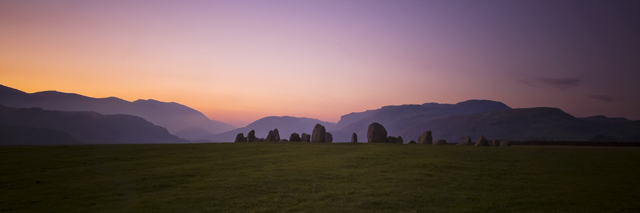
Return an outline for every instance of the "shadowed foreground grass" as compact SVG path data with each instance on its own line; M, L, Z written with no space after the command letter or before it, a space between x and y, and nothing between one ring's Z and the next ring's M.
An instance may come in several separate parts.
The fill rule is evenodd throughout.
M180 212L280 212L284 211L327 212L547 212L640 212L640 148L529 146L517 146L508 148L378 144L249 143L235 144L136 145L28 146L0 146L0 211L43 212L153 212L161 211Z

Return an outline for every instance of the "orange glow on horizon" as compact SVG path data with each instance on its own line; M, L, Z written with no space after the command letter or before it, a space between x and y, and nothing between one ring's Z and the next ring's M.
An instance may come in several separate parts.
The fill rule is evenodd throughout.
M379 108L386 105L419 104L427 102L454 103L471 99L486 99L500 101L514 107L531 107L542 106L561 107L570 113L584 115L604 114L640 119L640 112L632 109L640 107L637 63L608 57L637 51L635 40L605 39L602 44L580 43L601 38L586 31L566 28L538 29L533 26L555 27L547 24L549 19L519 16L533 12L521 5L535 5L537 1L507 2L499 7L483 2L416 1L412 2L377 1L128 1L0 1L0 48L0 84L28 92L54 90L96 97L117 97L130 101L146 99L180 103L205 113L209 118L242 126L264 116L283 115L314 118L336 123L343 114ZM579 78L581 82L562 92L549 85L532 85L525 82L541 78ZM617 102L604 102L588 98L592 94L602 94L616 97ZM565 14L554 14L555 9L548 14L559 20L559 26L576 20L564 20ZM599 54L602 46L623 48ZM603 25L593 29L610 29L606 18ZM483 4L476 10L468 10L473 4ZM633 36L633 29L620 29ZM519 20L530 24L515 25Z

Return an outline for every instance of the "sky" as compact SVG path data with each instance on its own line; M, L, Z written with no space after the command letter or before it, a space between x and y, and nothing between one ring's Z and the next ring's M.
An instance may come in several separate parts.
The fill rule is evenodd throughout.
M2 0L0 4L0 84L28 92L51 90L81 94L92 97L118 97L126 100L149 99L180 103L200 111L210 118L240 127L265 116L297 116L337 122L343 114L379 108L386 105L419 104L428 102L455 103L471 99L484 99L500 101L514 108L541 107L557 107L577 117L600 115L640 120L640 1L486 0L384 0L341 0L175 1L111 0L107 1L73 0Z

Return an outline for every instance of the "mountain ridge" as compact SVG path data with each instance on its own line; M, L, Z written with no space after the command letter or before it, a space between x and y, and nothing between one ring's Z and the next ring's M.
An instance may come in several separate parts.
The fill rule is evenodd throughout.
M163 102L152 99L140 99L130 102L113 96L105 98L95 98L73 93L67 93L50 90L31 93L27 93L19 90L2 85L0 85L0 104L11 107L21 108L38 107L49 110L76 111L94 111L103 114L127 114L141 117L157 125L163 126L173 133L190 128L199 127L210 133L219 133L236 128L229 124L207 118L203 113L184 105L174 102ZM189 135L181 135L181 137L189 137Z
M467 114L471 114L480 112L491 111L506 109L512 109L505 104L497 101L472 99L454 104L425 103L421 104L394 105L384 106L378 109L363 111L364 116L353 113L348 114L342 117L347 119L351 123L338 121L343 127L334 131L342 133L341 135L349 135L354 132L358 135L366 136L366 132L369 124L376 122L384 125L389 135L398 136L404 129L425 121L456 115ZM364 117L354 122L352 118L357 116ZM337 139L344 141L349 139L343 138L338 137Z
M388 105L375 109L349 113L342 115L337 123L327 122L312 118L287 116L269 116L258 119L245 127L230 129L214 134L205 126L218 121L211 120L198 111L176 102L163 102L152 99L140 99L130 102L116 97L94 98L72 93L57 92L52 90L30 93L0 85L0 104L8 103L15 105L46 105L47 107L67 111L97 111L104 114L136 114L142 118L149 117L152 123L162 123L173 128L172 133L182 138L202 142L231 142L239 132L245 134L254 129L258 138L266 137L269 130L279 129L281 139L288 139L292 132L311 134L314 125L319 122L332 134L335 142L349 142L352 133L357 133L361 141L366 141L366 132L369 124L377 122L386 127L389 136L402 136L407 141L414 139L424 131L432 131L435 139L443 139L453 142L467 135L475 137L481 134L489 138L496 138L518 140L560 140L605 141L640 141L640 121L635 121L624 118L610 118L601 115L582 118L577 118L557 108L546 107L518 108L514 109L499 101L473 99L452 104L444 104L431 102L420 104ZM23 132L32 131L64 138L65 136L49 130L28 130L16 128Z
M49 110L45 110L41 108L13 108L0 105L0 124L5 126L5 130L13 129L11 137L19 139L0 138L0 140L6 140L13 143L21 139L27 139L29 134L40 133L46 132L49 135L57 135L55 138L55 144L77 144L77 142L85 144L127 144L150 143L186 143L187 141L171 134L164 128L156 125L137 116L120 114L106 115L95 112L80 112ZM53 139L47 138L39 137L37 143L40 144L46 144ZM60 141L63 138L69 136L76 140ZM25 143L30 142L34 141L25 141ZM58 132L64 132L64 135Z

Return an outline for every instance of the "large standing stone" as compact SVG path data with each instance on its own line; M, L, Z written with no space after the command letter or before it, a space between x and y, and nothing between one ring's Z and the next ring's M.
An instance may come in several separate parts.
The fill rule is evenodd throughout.
M274 133L274 137L275 141L279 141L280 139L280 137L279 132L277 128L276 127L273 131Z
M510 147L510 143L509 140L505 139L503 139L500 143L500 147Z
M418 144L432 144L433 140L432 136L432 132L430 131L424 131L422 135L419 136L418 140Z
M468 134L463 140L457 143L457 145L472 145L470 136Z
M382 143L386 142L387 138L387 132L385 128L380 124L376 122L369 124L367 135L367 139L368 143Z
M397 143L397 141L398 141L396 137L390 136L388 136L386 140L386 143Z
M320 124L316 124L312 132L311 139L312 142L325 142L326 138L326 131L325 127Z
M333 139L332 134L331 134L328 132L326 132L325 141L326 142L332 143L333 141Z
M270 130L268 134L266 139L264 140L267 142L276 142L280 141L280 138L279 133L277 128L273 130Z
M431 144L436 145L446 145L447 143L447 141L445 140L442 139L435 141Z
M273 137L273 130L269 130L269 132L265 139L265 142L273 142L274 138Z
M475 146L488 146L488 141L482 134L475 143Z
M234 142L236 143L238 142L242 142L247 141L242 139L246 139L244 137L244 134L242 133L238 133Z
M303 133L302 133L301 137L301 141L304 142L310 142L310 138L311 138L309 134Z
M356 135L355 131L352 135L351 142L352 143L358 143L357 133Z
M247 138L247 142L254 142L256 141L255 132L254 130L251 130L248 134Z
M294 142L300 142L301 140L300 136L296 133L292 133L290 136L289 141Z
M400 144L404 144L403 138L400 136L398 136L397 139L397 143Z

